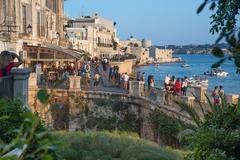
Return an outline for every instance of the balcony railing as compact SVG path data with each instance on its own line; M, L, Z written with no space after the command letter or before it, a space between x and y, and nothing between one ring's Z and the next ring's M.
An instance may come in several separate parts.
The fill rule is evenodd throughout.
M4 77L0 78L0 98L8 98L12 99L13 97L13 76L6 76L8 77Z

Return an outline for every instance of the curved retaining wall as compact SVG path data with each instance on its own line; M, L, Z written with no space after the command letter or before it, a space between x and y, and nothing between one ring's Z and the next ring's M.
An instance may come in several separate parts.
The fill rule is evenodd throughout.
M60 104L61 113L52 111L50 118L44 120L51 121L54 128L61 130L63 129L71 131L82 130L82 131L97 130L97 126L93 125L98 121L107 120L102 123L107 123L109 119L112 120L116 119L116 122L126 122L133 130L138 132L141 137L149 140L154 141L161 145L161 140L155 135L151 125L148 120L149 115L154 109L159 108L163 112L172 117L178 118L190 123L190 118L184 114L179 112L177 108L170 107L164 105L159 102L152 101L144 97L132 96L125 94L96 91L63 90L59 89L53 89L48 91L52 96L50 104ZM36 95L38 89L29 89L29 104L32 108L33 112L38 112L45 118L43 112L47 112L49 107L42 104L37 100ZM119 127L119 125L112 126L109 128ZM106 124L100 124L103 125L108 125Z

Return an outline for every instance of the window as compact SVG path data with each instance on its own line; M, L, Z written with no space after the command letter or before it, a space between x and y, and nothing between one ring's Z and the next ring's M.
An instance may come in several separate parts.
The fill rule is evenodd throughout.
M57 0L53 0L53 10L56 14L57 10Z
M27 33L27 8L24 4L22 7L22 29L23 33Z
M3 17L5 17L6 19L7 13L7 1L5 0L3 0Z

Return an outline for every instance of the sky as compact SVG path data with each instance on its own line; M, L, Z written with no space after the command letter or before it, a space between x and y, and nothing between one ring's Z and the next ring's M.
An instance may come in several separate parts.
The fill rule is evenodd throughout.
M67 0L64 5L64 9L65 15L71 18L75 18L81 16L93 15L96 13L105 18L117 22L118 37L121 39L128 39L131 35L139 39L150 39L154 45L176 45L201 44L214 43L218 35L212 35L209 33L210 27L210 20L211 12L207 8L197 16L196 10L203 0Z

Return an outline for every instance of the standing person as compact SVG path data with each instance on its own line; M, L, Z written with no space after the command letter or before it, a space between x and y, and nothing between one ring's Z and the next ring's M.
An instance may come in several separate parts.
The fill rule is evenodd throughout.
M224 98L224 91L223 86L220 86L219 89L219 95L222 97L220 98Z
M141 72L138 72L137 75L137 81L140 81L141 76Z
M220 86L219 89L219 97L220 95L219 100L220 102L218 103L222 104L222 101L225 99L223 86Z
M106 77L107 65L108 61L105 57L102 62L103 70Z
M150 86L152 75L149 75L147 81L148 85L148 89L150 92Z
M171 105L172 95L173 94L173 90L170 84L166 86L165 89L165 99L164 104L167 105ZM171 79L170 82L171 84Z
M128 85L129 77L127 73L127 71L124 76L124 88L127 89L128 89Z
M69 74L67 70L66 68L63 74L64 85L67 87L69 87Z
M165 88L170 84L170 76L171 75L167 74L164 80L164 84Z
M19 67L23 62L23 60L15 53L14 53L7 51L2 51L0 55L0 77L8 76L9 75L12 68L15 67ZM14 62L14 59L17 58L18 62Z
M141 74L140 81L143 81L144 83L145 79L145 72L144 72Z
M113 72L113 68L114 67L110 66L109 71L109 78L108 76L109 80L110 81L111 81Z
M154 77L155 76L151 75L149 80L149 84L150 88L149 87L151 94L154 88Z
M214 91L213 89L212 96L214 101L214 105L219 105L219 93L218 86L215 86Z
M180 80L178 77L175 84L175 93L178 95L180 95L180 91L181 87Z
M94 89L96 90L99 84L100 80L100 74L97 72L95 72L94 79Z
M124 82L125 74L123 72L120 76L120 87L123 88L124 88Z
M187 90L188 85L187 80L182 78L182 82L181 87L182 96L186 96Z

